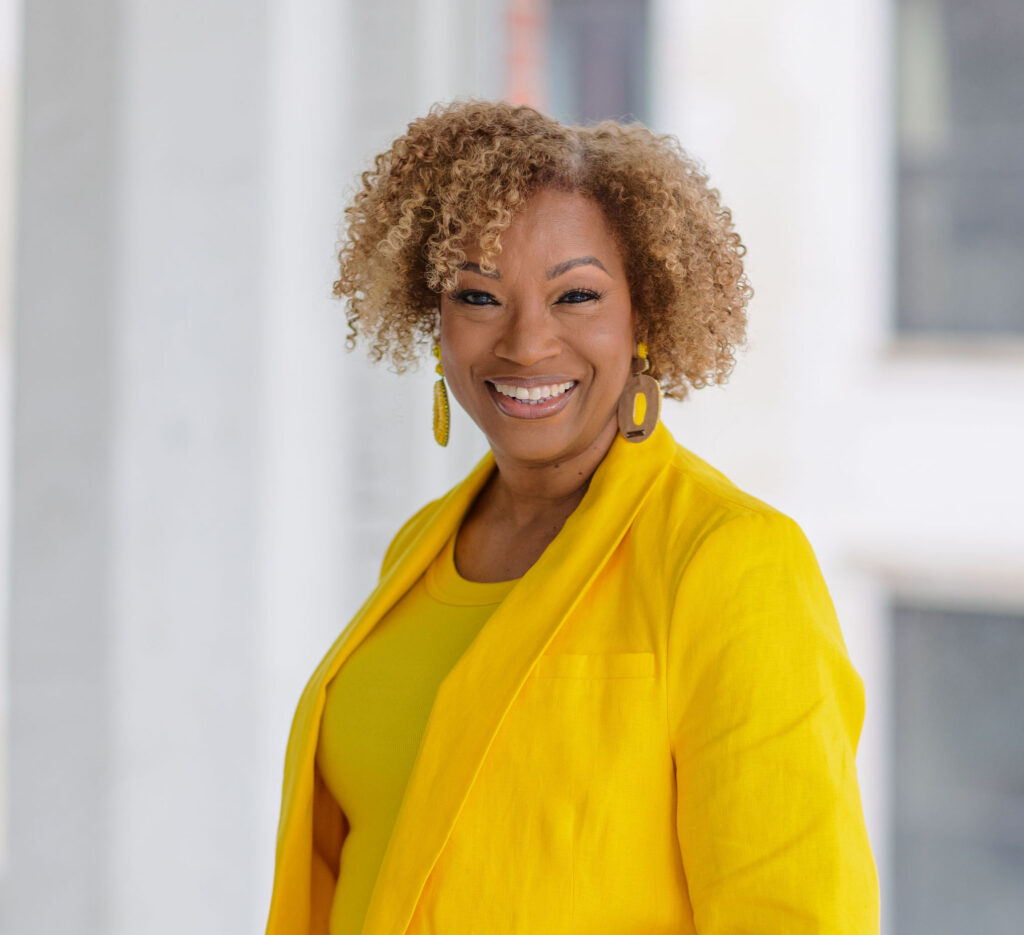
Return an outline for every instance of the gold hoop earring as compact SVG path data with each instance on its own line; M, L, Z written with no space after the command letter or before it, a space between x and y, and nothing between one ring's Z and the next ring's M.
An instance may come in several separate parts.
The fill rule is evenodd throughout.
M443 447L447 446L449 440L450 422L450 413L448 397L440 358L440 345L435 345L433 349L434 355L438 360L435 370L439 377L434 385L433 398L433 433L437 444Z
M647 358L648 350L644 343L637 343L637 354L632 361L632 376L627 382L618 403L617 415L620 434L629 442L638 443L650 437L659 421L662 397L659 383L647 373L651 365Z

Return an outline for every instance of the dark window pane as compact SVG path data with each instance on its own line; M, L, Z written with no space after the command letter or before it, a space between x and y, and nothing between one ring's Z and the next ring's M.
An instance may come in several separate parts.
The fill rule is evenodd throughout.
M969 4L953 0L899 0L899 156L898 161L897 328L904 332L975 334L1024 333L1024 23L1024 4L1019 0L978 0Z
M894 888L892 906L896 935L1018 935L1024 920L1024 617L896 605L894 612L893 756L894 772L893 825Z
M551 0L547 56L552 113L562 120L587 123L609 118L645 120L647 108L647 48L648 0Z

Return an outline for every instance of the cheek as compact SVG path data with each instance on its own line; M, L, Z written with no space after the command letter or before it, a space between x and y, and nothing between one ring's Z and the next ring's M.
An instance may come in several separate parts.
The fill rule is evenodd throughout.
M439 328L439 340L441 352L441 363L444 370L446 379L455 376L465 355L465 346L466 342L457 323L452 316L444 313L443 304Z
M465 408L472 381L471 374L472 363L480 358L480 329L463 328L457 321L442 315L440 328L441 362L445 380L451 391Z
M631 324L623 325L619 322L611 323L599 333L594 335L591 344L594 350L594 363L603 381L607 383L610 392L617 388L620 392L631 372L631 361L636 351Z
M622 393L631 375L631 357L625 356L619 358L613 367L608 369L607 392L609 397L615 402Z

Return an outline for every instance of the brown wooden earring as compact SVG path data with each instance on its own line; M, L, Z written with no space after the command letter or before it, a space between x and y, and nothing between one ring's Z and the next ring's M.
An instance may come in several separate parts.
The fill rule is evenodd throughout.
M650 367L645 343L637 343L637 356L632 359L633 375L627 382L618 403L617 416L620 434L629 442L638 443L647 439L653 432L659 420L662 397L659 383L646 373Z

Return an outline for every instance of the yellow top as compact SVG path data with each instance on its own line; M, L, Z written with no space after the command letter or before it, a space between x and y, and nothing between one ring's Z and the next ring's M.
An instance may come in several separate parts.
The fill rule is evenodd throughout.
M454 534L426 572L392 609L329 683L315 760L328 790L352 826L341 849L338 880L330 910L330 935L359 932L435 696L439 685L515 582L479 583L462 578L454 565Z

